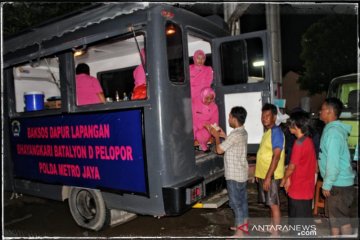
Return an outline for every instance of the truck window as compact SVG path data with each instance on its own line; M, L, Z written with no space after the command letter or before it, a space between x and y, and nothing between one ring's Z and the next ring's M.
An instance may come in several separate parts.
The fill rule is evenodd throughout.
M127 100L131 99L132 92L134 87L134 83L133 72L136 67L131 67L129 68L112 70L98 73L98 78L104 91L107 101L119 101L128 98Z
M222 84L227 85L254 83L264 81L265 77L265 72L264 67L266 63L264 62L263 45L261 38L251 38L241 41L233 41L222 43L220 46L221 63L222 75Z
M340 84L339 87L338 91L339 91L337 96L343 103L344 104L344 108L346 109L348 108L349 94L352 91L357 90L358 86L357 87L357 82L352 82L354 83L348 83Z
M17 66L13 68L14 77L15 97L16 112L27 112L42 111L48 109L54 109L61 108L61 94L60 87L59 64L59 59L55 56L36 59L32 62Z
M139 49L145 48L145 33L137 33L136 40L132 34L129 34L125 36L120 36L116 38L100 42L90 46L86 46L83 54L79 56L74 55L75 62L76 66L80 63L86 63L90 68L90 75L97 78L103 91L107 103L131 100L133 93L135 84L134 73L135 68L142 64L136 41L139 45ZM146 59L145 62L143 78L145 85L146 83L146 77L145 73L146 69ZM146 49L145 51L145 59L146 57ZM146 92L144 98L146 100Z
M184 60L183 51L182 32L179 26L172 22L167 22L165 30L166 35L167 53L168 66L169 78L171 82L178 83L183 83L185 79L184 72Z

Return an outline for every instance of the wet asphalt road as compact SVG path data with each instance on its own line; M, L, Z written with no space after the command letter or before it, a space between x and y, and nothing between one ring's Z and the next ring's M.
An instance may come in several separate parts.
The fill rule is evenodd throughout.
M231 236L233 232L228 229L233 224L233 217L232 212L227 203L217 209L192 209L181 216L173 217L164 217L159 219L151 216L139 216L135 219L127 223L113 227L109 227L104 230L97 232L84 229L76 225L70 213L67 202L61 202L25 196L10 200L11 193L6 192L4 196L3 208L4 212L3 233L3 237L83 237L87 238L110 237L123 237L127 238L150 237L187 237L216 238L223 239ZM248 183L248 194L250 221L265 221L264 224L268 224L270 214L268 208L262 205L257 203L257 193L256 184ZM317 224L317 235L328 235L327 218L318 218L321 222ZM283 221L287 221L287 202L285 194L282 192L280 196ZM246 237L266 238L269 234L257 232L250 232ZM286 233L281 234L285 237Z

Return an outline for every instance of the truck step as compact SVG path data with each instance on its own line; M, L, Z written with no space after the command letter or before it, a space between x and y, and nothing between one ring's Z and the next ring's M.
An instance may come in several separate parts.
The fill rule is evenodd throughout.
M206 198L199 202L194 205L193 208L205 208L210 209L218 208L228 201L229 200L227 191L225 188L224 190L216 194L215 194L208 198Z
M137 216L136 214L120 210L112 209L110 211L111 215L111 219L110 224L111 227L117 226L124 223L128 222L136 218Z

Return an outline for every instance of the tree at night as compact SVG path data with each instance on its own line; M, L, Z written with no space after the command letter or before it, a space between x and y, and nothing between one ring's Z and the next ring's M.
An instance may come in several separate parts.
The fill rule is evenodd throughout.
M332 15L318 21L309 27L302 37L301 43L302 47L302 51L300 57L304 62L305 71L299 79L298 81L302 90L308 90L310 94L320 93L327 90L331 79L338 76L357 72L357 20L356 15Z
M95 4L91 3L48 3L16 2L13 3L3 3L3 34L5 38L17 33L30 27L36 26L48 20L59 16L68 14L76 10L84 8Z

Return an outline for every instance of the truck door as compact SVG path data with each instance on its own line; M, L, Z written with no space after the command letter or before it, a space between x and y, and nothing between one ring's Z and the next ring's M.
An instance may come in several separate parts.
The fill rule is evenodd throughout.
M227 120L231 108L235 106L243 106L247 111L247 118L245 123L245 127L248 133L248 149L249 153L255 153L261 140L263 132L263 127L261 121L261 111L262 105L266 102L271 102L272 96L271 61L268 41L269 43L268 31L260 31L245 34L214 39L212 42L213 51L214 83L214 88L217 94L216 100L219 105L220 126L226 126L225 130L228 135L231 130Z

